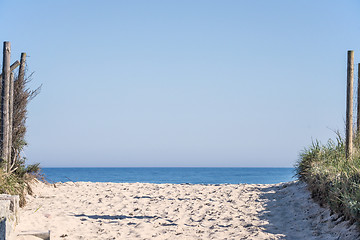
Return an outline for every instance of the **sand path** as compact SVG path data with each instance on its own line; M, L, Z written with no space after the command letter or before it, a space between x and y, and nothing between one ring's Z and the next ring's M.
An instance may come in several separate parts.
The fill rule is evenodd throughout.
M350 226L330 214L328 210L321 208L311 200L304 184L296 182L292 183L269 185L230 184L220 185L155 184L139 183L93 183L81 182L75 183L69 183L56 184L56 188L39 184L36 188L36 195L30 197L28 205L20 211L21 219L14 236L23 231L34 230L51 230L51 239L191 239L315 239L349 239L353 240L359 237L354 225ZM16 236L17 240L32 239L38 239L34 237Z

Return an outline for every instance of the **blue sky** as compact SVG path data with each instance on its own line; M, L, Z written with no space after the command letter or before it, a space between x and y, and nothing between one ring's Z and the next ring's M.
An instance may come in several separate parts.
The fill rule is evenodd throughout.
M346 50L355 49L355 62L360 62L360 3L356 1L129 1L0 1L1 41L12 41L12 61L18 59L22 51L27 51L29 72L35 72L31 88L43 84L42 92L29 106L27 141L29 145L25 152L29 162L40 162L43 167L63 166L118 167L164 167L168 166L195 167L293 167L300 151L315 139L323 141L335 137L333 130L343 131L345 115Z

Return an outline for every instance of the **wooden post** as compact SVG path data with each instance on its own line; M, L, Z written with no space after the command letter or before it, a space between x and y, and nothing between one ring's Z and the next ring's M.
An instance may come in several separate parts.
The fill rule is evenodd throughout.
M5 171L8 171L7 166L8 161L9 139L9 98L10 72L10 65L11 47L10 42L4 42L3 47L3 76L2 80L1 103L1 134L0 138L1 148L1 161L4 165Z
M14 74L12 71L10 77L9 97L9 140L8 165L7 170L10 171L11 171L11 167L13 163L12 160L12 139L13 121L13 113L14 95Z
M24 81L25 71L26 55L26 53L21 53L20 65L19 69L18 80L20 80L20 82Z
M359 141L360 133L360 63L358 63L358 85L357 102L357 138ZM359 143L358 141L357 143Z
M347 88L346 109L346 157L347 159L351 159L352 155L353 139L353 129L352 131L353 123L353 81L354 59L354 51L348 51L347 68Z
M10 67L10 72L11 72L17 68L20 64L20 63L17 59ZM0 96L1 96L2 88L2 75L3 75L1 72L0 77ZM1 121L1 113L0 115L0 123ZM0 98L0 103L1 101L1 97ZM1 129L0 132L1 134Z

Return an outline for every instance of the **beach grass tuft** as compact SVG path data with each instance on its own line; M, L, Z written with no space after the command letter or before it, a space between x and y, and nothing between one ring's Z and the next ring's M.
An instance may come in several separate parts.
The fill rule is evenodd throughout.
M354 140L354 152L351 159L346 159L344 139L337 133L336 141L330 140L326 144L322 144L318 141L314 141L311 146L303 150L300 154L299 160L296 165L296 174L299 180L306 182L313 198L318 201L321 205L327 206L334 212L344 216L346 220L360 223L360 164L359 137Z
M26 198L25 198L27 194L32 194L31 183L34 179L43 179L40 169L39 164L32 164L34 165L29 165L25 167L25 165L21 165L17 170L9 174L3 171L0 171L0 193L5 194L15 195L19 195L19 199L20 199L19 203L22 208L26 203Z

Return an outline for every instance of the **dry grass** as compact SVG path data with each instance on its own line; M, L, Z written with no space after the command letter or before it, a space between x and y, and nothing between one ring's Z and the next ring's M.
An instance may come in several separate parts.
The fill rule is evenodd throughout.
M26 166L25 159L21 154L24 148L27 144L25 138L26 133L27 107L29 102L39 93L40 89L30 90L27 86L31 79L32 73L30 76L24 79L15 78L14 87L13 127L12 136L12 148L10 162L11 167L8 172L0 171L0 193L3 193L20 196L20 206L25 205L25 196L27 193L31 193L30 183L35 178L41 178L39 164L37 164ZM4 169L1 165L0 168ZM7 164L4 161L3 164Z
M19 203L21 207L25 205L26 204L26 200L25 198L26 194L32 194L31 183L35 178L38 178L38 172L31 172L31 168L26 168L20 175L17 171L17 173L12 173L10 174L2 172L0 174L0 193L14 195L19 195L20 199Z

